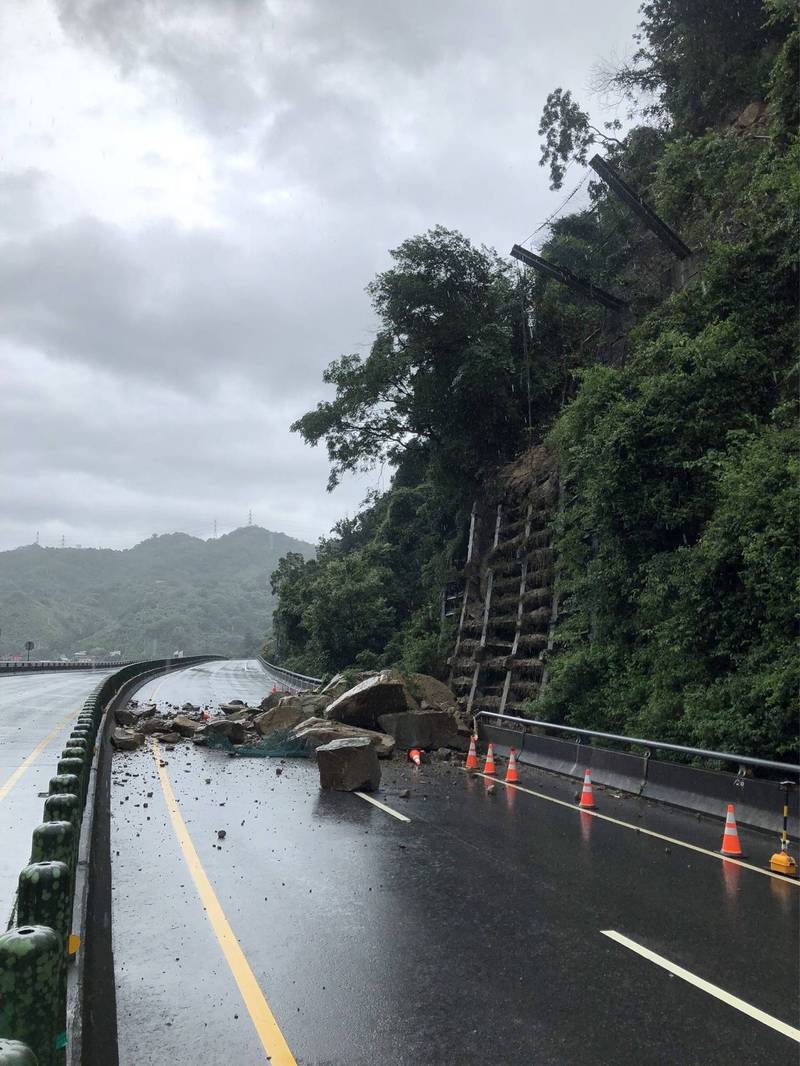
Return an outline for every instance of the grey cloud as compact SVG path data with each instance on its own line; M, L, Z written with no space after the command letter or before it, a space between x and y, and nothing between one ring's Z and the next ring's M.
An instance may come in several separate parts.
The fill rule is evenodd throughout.
M32 170L0 175L0 357L13 387L0 390L0 450L11 459L0 470L0 547L31 540L37 525L45 538L122 545L156 530L210 531L211 521L239 525L252 505L261 524L312 540L358 502L373 479L349 481L328 497L324 451L307 449L287 425L322 396L321 369L339 353L368 348L375 326L363 286L389 263L388 248L440 222L505 252L514 239L522 239L556 206L538 162L537 117L546 92L559 83L581 92L595 59L627 41L636 23L636 0L601 5L585 0L554 5L526 0L391 0L52 0L73 49L95 52L141 94L142 165L179 184L182 180L146 141L149 120L166 116L196 135L209 159L211 225L189 228L159 213L158 192L148 225L124 227L106 205L103 215L50 226L41 205L61 175ZM71 133L48 128L37 133L57 140ZM131 175L131 194L145 177Z
M347 323L359 315L358 306L367 307L359 285L320 266L320 240L271 242L269 233L231 236L209 231L187 231L165 222L132 234L93 219L82 219L62 227L4 244L0 267L0 336L48 353L51 358L86 363L130 377L179 382L186 388L205 388L210 380L227 374L252 376L276 395L317 390L320 367L338 354L333 337L347 338Z
M20 171L8 172L0 172L0 234L10 235L28 233L38 228L43 219L42 202L43 189L47 182L47 176L37 168L30 167Z

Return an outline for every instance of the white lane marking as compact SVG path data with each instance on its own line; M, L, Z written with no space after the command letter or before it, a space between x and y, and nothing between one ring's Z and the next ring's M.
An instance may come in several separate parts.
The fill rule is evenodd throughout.
M354 794L359 797L399 820L403 822L410 823L411 819L361 791L355 791Z
M639 944L614 930L600 930L602 934L687 982L787 1037L800 1043L800 1030L774 1017L731 994Z
M476 775L493 782L567 808L583 815L587 815L636 832L713 858L726 863L732 863L749 870L800 888L800 880L786 877L742 860L736 859L691 843L603 814L598 811L578 807L576 803L562 800L530 789L517 784L506 782L496 777L473 771Z

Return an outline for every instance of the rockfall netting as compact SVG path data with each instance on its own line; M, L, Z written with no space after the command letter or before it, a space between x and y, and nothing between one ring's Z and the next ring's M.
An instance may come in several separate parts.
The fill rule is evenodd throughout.
M226 751L232 755L242 757L294 757L309 758L309 753L302 741L291 738L289 730L273 732L254 744L242 744L234 745L226 736L211 734L207 736L207 747Z

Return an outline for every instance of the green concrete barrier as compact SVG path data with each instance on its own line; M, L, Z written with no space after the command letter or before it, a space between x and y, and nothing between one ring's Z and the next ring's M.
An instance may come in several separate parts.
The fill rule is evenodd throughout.
M0 1066L63 1066L68 1056L66 1048L67 972L79 971L76 980L81 981L82 961L68 971L66 962L73 919L73 898L85 881L86 871L77 867L83 811L88 790L99 729L106 707L124 686L135 679L155 676L170 667L170 661L158 660L129 664L102 681L84 702L50 783L41 824L33 830L30 862L20 873L16 911L18 925L0 936ZM196 656L176 661L175 666L186 667L220 656ZM86 900L84 895L75 932L82 935ZM81 1015L71 1007L70 1018L80 1034Z
M71 924L72 900L72 877L69 865L61 861L45 860L27 865L19 874L17 905L17 921L20 926L43 925L53 929L59 937L65 960L67 953L67 945Z
M80 786L80 780L76 774L57 774L49 780L49 795L64 794L78 794L78 790Z
M58 935L50 927L33 925L13 928L0 936L0 1031L6 1038L21 1041L31 1049L39 1066L57 1066L63 1059L64 1033L59 1027L62 1014L61 993L64 959Z
M0 1066L38 1066L38 1060L31 1050L24 1044L15 1040L7 1040L0 1037Z
M85 751L81 757L73 755L67 757L63 757L57 762L56 775L72 774L79 778L80 786L80 791L75 793L80 798L81 810L85 799L87 780L87 762Z
M77 852L80 830L82 805L79 796L75 794L57 794L48 796L44 803L43 820L56 822L67 821L72 825L73 833L73 846L71 868L74 869L75 856Z
M72 865L77 844L74 826L69 820L55 821L45 822L34 829L32 836L32 843L30 861L34 863L45 861L57 861L65 863L74 873Z

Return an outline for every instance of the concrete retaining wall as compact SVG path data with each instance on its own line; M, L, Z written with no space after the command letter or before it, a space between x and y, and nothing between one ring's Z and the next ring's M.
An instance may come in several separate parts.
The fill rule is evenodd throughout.
M507 755L511 746L515 747L520 762L578 779L582 778L586 767L591 770L594 783L675 806L724 818L727 803L735 803L737 822L778 833L782 825L783 791L777 780L753 777L742 777L732 773L706 770L659 759L546 736L524 731L480 723L480 739L493 743L500 754ZM798 790L790 791L790 830L795 837L798 830Z

